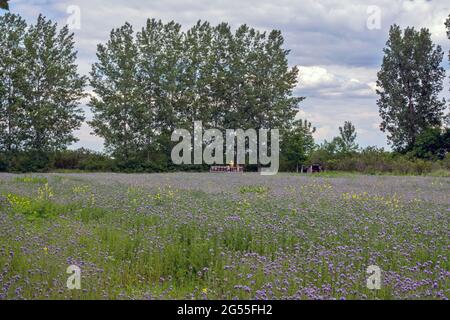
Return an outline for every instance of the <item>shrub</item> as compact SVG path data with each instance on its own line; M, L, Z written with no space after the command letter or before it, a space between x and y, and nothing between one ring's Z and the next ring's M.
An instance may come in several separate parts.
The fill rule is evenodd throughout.
M51 201L49 200L53 197L53 193L50 187L46 184L39 188L38 197L29 197L12 194L7 194L7 200L11 208L12 212L25 215L29 220L33 220L41 218L51 218L56 216L60 214L63 210L64 206Z
M430 172L443 169L450 170L450 157L448 153L442 161L436 161L421 159L414 157L410 154L405 155L403 154L389 152L373 147L369 147L358 152L354 152L350 154L340 154L338 153L332 154L323 149L316 150L311 156L307 164L320 163L325 170L359 172L368 174L389 173L404 175L409 174L423 175L421 174L429 174Z
M27 176L25 177L19 177L15 178L15 181L18 182L34 184L43 184L47 183L47 179L45 177L33 176Z
M110 171L112 168L112 160L106 155L82 148L76 150L66 150L56 153L54 163L54 169L63 170L75 170L98 171Z
M268 192L268 188L264 186L242 186L240 189L240 193L244 194L245 193L252 193L263 194Z

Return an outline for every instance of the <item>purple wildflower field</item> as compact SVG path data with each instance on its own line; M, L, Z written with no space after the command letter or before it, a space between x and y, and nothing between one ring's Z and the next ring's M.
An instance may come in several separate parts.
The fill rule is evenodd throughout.
M309 176L284 174L268 177L248 173L242 174L177 173L169 174L55 174L35 175L0 174L0 299L446 299L450 296L449 229L450 205L449 196L450 178L345 175L329 176L325 175ZM367 268L370 264L381 268L381 289L372 291L367 286ZM66 286L68 275L66 270L71 264L81 268L81 289L69 290Z

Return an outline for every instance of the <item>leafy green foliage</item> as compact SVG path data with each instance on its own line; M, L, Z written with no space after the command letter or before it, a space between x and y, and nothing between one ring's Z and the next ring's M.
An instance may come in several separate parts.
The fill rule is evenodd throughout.
M46 183L39 187L37 197L31 197L18 195L10 193L7 196L7 201L13 213L22 214L26 216L29 220L33 220L43 218L53 218L61 213L62 205L59 205L51 201L54 195L51 187L49 187L48 183Z
M446 107L444 99L440 99L439 94L442 90L445 71L441 64L443 57L443 52L440 46L435 46L431 39L431 35L428 29L422 29L418 31L409 27L402 31L399 26L395 25L390 28L389 39L384 50L383 64L378 74L377 86L381 89L377 91L379 98L377 102L382 120L380 128L384 132L388 132L389 141L397 151L408 151L414 144L419 134L428 128L441 125L443 120L443 112Z
M51 201L40 199L35 199L14 195L10 194L12 195L8 195L8 200L11 206L12 211L17 214L22 214L26 216L28 220L30 220L54 218L63 212L62 207L64 206L58 205Z
M0 17L0 55L0 151L13 152L22 148L25 136L24 127L26 124L26 116L24 108L23 82L26 76L26 72L24 66L25 53L23 48L23 44L26 32L26 21L17 15L6 13Z
M369 174L381 174L386 173L390 174L411 175L417 175L428 174L434 171L444 170L450 170L450 153L442 161L419 159L410 154L405 155L386 151L382 148L372 147L365 148L358 152L348 154L338 153L331 153L329 148L330 142L321 146L313 152L308 162L311 163L321 163L326 170L338 171L359 172Z
M0 121L0 151L11 153L22 152L47 152L63 149L76 140L72 132L79 128L83 119L82 112L78 107L79 99L84 96L83 90L86 79L78 75L77 70L73 36L66 26L58 31L56 24L39 14L36 25L27 26L25 22L20 16L7 13L0 17L0 32L2 36L0 40L0 110L2 114Z
M450 39L450 14L448 18L446 21L445 25L447 29L447 34L449 41ZM450 128L450 110L445 117L445 122L448 128L449 126ZM449 61L450 59L450 50L449 52Z
M247 193L251 193L264 194L268 192L268 188L264 186L253 186L249 185L251 186L244 186L240 187L239 191L243 194Z
M311 123L306 120L297 120L292 123L291 127L284 132L281 147L281 154L282 156L290 166L291 169L295 169L298 173L299 165L302 163L309 157L315 146L314 140L312 136L316 129L312 125Z
M105 147L109 150L113 149L117 155L127 159L145 142L149 141L139 135L141 120L145 122L143 105L139 99L140 93L137 89L137 48L133 36L133 30L130 24L125 25L111 32L111 38L106 45L99 45L97 55L98 61L92 66L91 79L91 84L99 98L95 97L91 99L90 105L94 113L94 118L91 123L95 133L105 139ZM150 126L151 122L147 121L146 126Z
M25 176L23 177L18 177L14 180L17 182L27 183L34 184L44 184L48 182L47 179L48 178L36 176Z
M63 169L72 170L95 171L110 171L113 166L113 160L109 157L103 154L96 152L91 151L87 149L81 148L76 150L65 150L57 152L54 157L54 168L58 170Z
M435 160L442 160L450 150L450 128L446 128L444 131L439 128L429 128L423 132L418 136L416 141L410 152L413 156L424 159Z
M356 139L357 135L355 127L351 122L347 121L345 121L344 126L339 128L340 135L335 141L338 145L340 149L340 152L344 153L348 153L355 152L359 147L357 143L356 144Z
M50 153L39 151L18 152L11 152L3 153L0 159L0 171L19 172L44 172L49 170L53 168L53 155Z
M78 106L79 101L84 95L83 91L86 79L77 73L76 56L74 45L73 34L69 34L69 30L66 25L58 31L56 24L40 15L36 24L30 26L24 39L25 51L25 62L26 78L24 92L26 117L28 129L25 136L25 148L31 150L50 151L63 149L68 145L78 140L73 136L73 131L79 128L83 120L82 111Z
M232 34L229 25L223 23L213 27L207 22L199 22L185 32L181 32L181 26L172 21L166 24L150 18L145 27L135 35L131 25L127 24L112 31L109 42L98 46L97 56L98 60L93 66L91 74L91 84L96 94L90 104L95 116L91 122L96 134L104 138L107 150L117 158L129 163L150 161L153 153L163 154L166 159L165 167L169 165L171 146L170 136L175 127L191 130L195 120L202 121L205 128L213 127L221 129L232 128L276 128L283 129L295 115L298 104L303 98L294 97L293 92L297 82L298 68L289 68L287 58L288 52L283 47L284 40L280 32L262 33L243 24Z

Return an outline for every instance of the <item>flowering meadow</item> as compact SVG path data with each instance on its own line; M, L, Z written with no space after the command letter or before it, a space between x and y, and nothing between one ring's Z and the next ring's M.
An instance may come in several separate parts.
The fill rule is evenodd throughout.
M282 174L270 177L247 173L243 174L178 173L168 174L59 174L25 175L0 174L0 299L446 299L450 297L449 227L450 209L450 178L344 175L334 176ZM367 286L367 268L370 264L381 268L381 289L372 291ZM66 285L69 275L65 272L71 264L81 268L81 289L69 290Z

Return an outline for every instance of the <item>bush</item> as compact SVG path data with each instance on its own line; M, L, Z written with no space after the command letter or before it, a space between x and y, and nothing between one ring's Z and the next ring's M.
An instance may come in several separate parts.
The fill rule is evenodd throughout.
M411 149L410 154L414 157L431 160L440 160L444 159L446 155L450 150L450 129L441 130L441 128L429 128L420 134Z
M443 160L442 160L441 164L444 169L450 170L450 154L449 152Z
M148 153L137 154L129 159L112 158L107 155L81 148L77 150L65 150L54 153L34 152L17 152L12 154L0 153L0 171L7 172L44 172L54 170L67 170L111 172L142 173L173 172L204 172L209 170L209 166L205 164L199 165L175 165L171 162L170 157L156 150ZM369 147L357 152L341 153L331 149L320 148L312 152L308 160L299 165L321 164L326 171L335 171L358 172L368 174L378 174L383 173L420 175L442 170L450 170L450 154L446 154L442 160L430 160L417 158L412 153L406 154L393 153L374 147ZM289 162L281 155L280 160L280 171L295 172L297 167ZM256 165L246 165L245 171L250 172L259 170Z
M0 152L0 172L7 172L9 169L9 162L7 156L5 154L1 154Z
M43 177L35 176L27 176L23 177L17 177L14 181L23 183L36 184L44 184L48 182L47 178Z
M65 170L74 170L97 171L112 171L113 161L109 157L103 154L95 152L83 148L76 150L66 150L58 152L55 156L54 169Z
M419 175L428 174L434 171L450 169L450 157L448 153L442 161L435 161L415 158L410 154L406 155L384 151L375 147L369 147L360 151L347 154L331 153L323 149L319 149L312 154L307 164L318 163L322 165L325 170L359 172L367 174L371 174L388 173L404 175Z
M53 167L53 159L52 155L41 151L32 151L28 152L19 152L12 154L5 154L4 156L6 160L7 166L7 171L12 172L45 172Z

